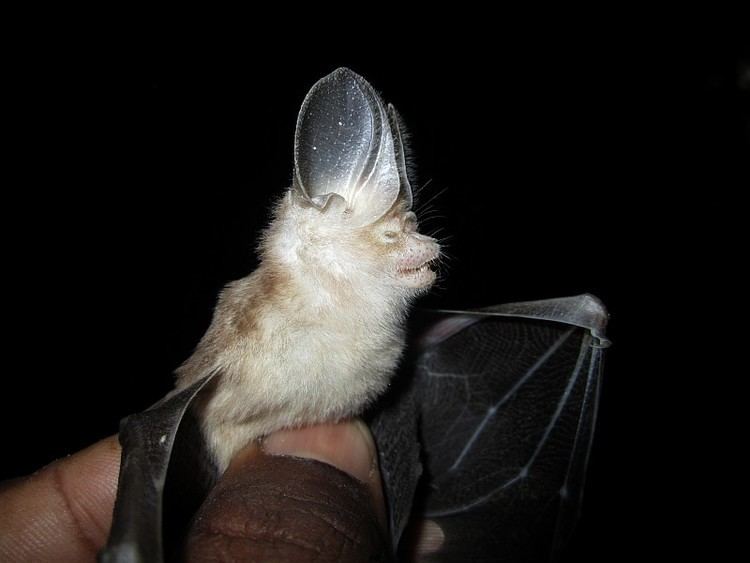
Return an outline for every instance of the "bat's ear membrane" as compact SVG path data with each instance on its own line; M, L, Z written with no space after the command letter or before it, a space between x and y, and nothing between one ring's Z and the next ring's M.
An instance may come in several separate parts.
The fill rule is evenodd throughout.
M335 209L342 208L342 203L336 196L344 199L347 220L357 226L370 225L388 212L399 197L401 186L396 144L391 118L379 96L366 80L347 68L340 68L317 82L306 96L298 117L295 140L295 163L294 188L305 201L322 210L332 204Z
M399 198L403 203L406 210L411 210L413 202L413 196L407 172L406 155L406 145L401 130L401 119L396 109L392 104L388 104L388 114L394 142L394 150L400 182Z

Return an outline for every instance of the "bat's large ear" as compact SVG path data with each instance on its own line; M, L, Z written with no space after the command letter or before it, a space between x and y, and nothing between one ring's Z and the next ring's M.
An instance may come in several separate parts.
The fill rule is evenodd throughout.
M333 194L343 197L353 225L367 225L376 221L389 211L399 196L401 182L395 142L390 117L378 95L366 80L349 69L340 68L317 82L306 96L298 117L295 141L295 164L294 187L302 197L320 209L325 208Z

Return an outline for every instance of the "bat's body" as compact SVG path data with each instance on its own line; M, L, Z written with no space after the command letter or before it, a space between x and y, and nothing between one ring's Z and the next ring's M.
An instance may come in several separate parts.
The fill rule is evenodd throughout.
M295 185L281 199L260 246L261 266L249 276L229 284L220 296L212 323L193 354L177 371L179 389L211 373L217 374L198 402L204 434L221 472L242 446L277 429L354 416L385 389L404 348L403 325L411 299L431 286L436 276L428 265L439 256L439 245L431 238L417 233L416 216L410 210L411 196L395 112L386 110L370 85L349 70L340 69L317 83L304 102L297 127Z

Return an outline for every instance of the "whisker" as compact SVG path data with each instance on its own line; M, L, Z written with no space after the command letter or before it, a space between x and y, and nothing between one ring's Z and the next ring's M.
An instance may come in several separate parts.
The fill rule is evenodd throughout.
M430 178L423 184L419 187L415 188L413 191L413 197L416 199L420 196L421 192L426 188L433 182L433 178Z
M424 209L427 206L432 203L445 193L448 189L447 186L432 195L429 199L424 202L420 202L417 208L420 210Z

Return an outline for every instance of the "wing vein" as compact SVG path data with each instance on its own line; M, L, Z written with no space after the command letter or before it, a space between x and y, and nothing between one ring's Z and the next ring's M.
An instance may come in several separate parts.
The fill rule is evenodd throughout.
M535 461L545 444L565 406L579 376L586 357L588 347L582 345L576 363L574 370L550 420L546 426L545 431L530 458L514 477L487 493L462 506L442 510L432 511L425 515L428 517L441 517L465 512L483 503L528 475L528 471ZM571 329L559 339L551 349L565 341L575 329ZM542 365L541 358L530 370ZM544 355L548 358L552 354L548 353ZM524 377L528 377L528 373Z
M500 407L512 397L538 370L560 347L571 335L575 329L570 329L560 336L556 342L541 356L537 360L505 395L496 403L488 408L484 417L477 427L465 446L448 471L453 471L457 469L476 441L483 431L487 424L494 416Z

